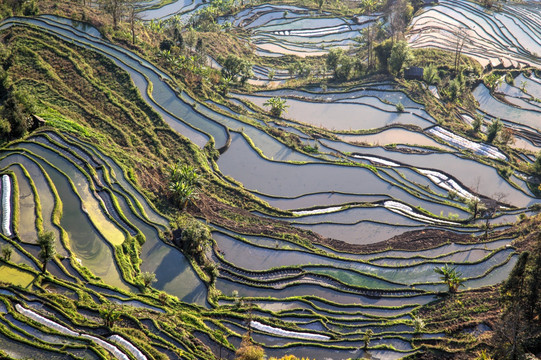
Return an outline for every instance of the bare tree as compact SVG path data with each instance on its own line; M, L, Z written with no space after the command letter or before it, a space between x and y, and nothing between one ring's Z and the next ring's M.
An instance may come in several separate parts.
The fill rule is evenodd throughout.
M128 0L99 0L100 5L102 6L104 10L110 14L113 18L114 27L117 28L118 24L120 21L128 3L131 2Z
M130 2L129 0L128 13L128 21L130 25L130 29L132 37L132 43L135 44L135 26L136 22L140 21L141 19L137 11L136 0L131 0Z
M470 37L469 30L462 26L459 26L453 33L456 39L455 52L455 59L454 63L455 67L455 72L458 72L458 66L459 68L461 54L466 43L471 43Z
M361 37L354 39L359 43L358 47L360 51L359 54L363 55L363 51L366 51L367 60L367 64L368 68L373 68L375 64L375 60L374 47L375 43L380 39L382 30L382 22L376 21L371 24L365 28L361 30Z
M374 59L373 50L374 44L379 34L381 27L381 23L379 21L375 21L362 30L360 39L356 40L359 42L361 48L365 48L367 51L367 59L368 67L371 68L373 67ZM362 0L361 6L364 14L373 14L380 5L380 0Z
M399 39L399 37L404 31L410 19L413 12L413 8L410 3L406 0L395 0L388 10L387 15L389 33L391 37L393 43Z

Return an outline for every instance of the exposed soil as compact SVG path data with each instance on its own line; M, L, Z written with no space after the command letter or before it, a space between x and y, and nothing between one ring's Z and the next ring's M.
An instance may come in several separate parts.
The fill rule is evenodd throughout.
M431 229L425 230L421 230L409 231L391 238L387 240L371 244L361 245L350 244L329 238L325 239L325 244L341 251L354 252L376 252L391 248L395 250L409 250L416 251L424 249L433 248L449 242L472 243L477 240L469 235L455 233L450 231Z
M315 244L323 245L342 252L356 253L377 252L391 248L397 250L409 250L416 251L436 247L450 242L473 243L481 241L479 238L449 231L432 229L410 231L381 242L366 245L352 244L338 240L324 237L309 230L304 230L293 227L288 222L284 221L263 218L252 214L248 211L222 203L208 196L201 194L195 204L189 207L190 212L195 216L202 217L215 224L240 233L258 235L276 236L282 234L290 234L292 238L299 237Z
M248 211L243 209L222 203L215 199L204 194L200 194L194 205L190 205L189 210L195 216L202 217L215 224L235 231L240 233L247 234L275 236L281 233L295 235L308 240L314 243L324 243L326 239L318 234L300 229L294 228L284 221L269 219L254 215Z

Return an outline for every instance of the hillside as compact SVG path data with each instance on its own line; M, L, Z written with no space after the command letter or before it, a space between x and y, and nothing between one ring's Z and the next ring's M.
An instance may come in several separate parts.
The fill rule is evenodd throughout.
M540 256L539 175L541 77L536 67L539 58L521 41L514 69L483 61L498 55L499 43L483 56L476 56L469 42L462 55L453 53L452 46L439 43L436 50L408 43L429 14L450 6L446 3L414 10L409 3L376 4L376 9L354 3L241 3L213 1L187 4L148 2L118 14L93 2L4 2L0 35L1 155L0 355L8 358L243 359L291 355L316 359L441 359L508 358L540 355L539 294ZM390 38L374 38L372 46L358 46L385 17L407 14ZM519 29L539 38L533 20L509 4L500 13L520 19ZM406 80L407 65L434 69L436 77ZM476 6L464 1L455 10L477 12ZM396 67L397 51L405 51L403 61Z

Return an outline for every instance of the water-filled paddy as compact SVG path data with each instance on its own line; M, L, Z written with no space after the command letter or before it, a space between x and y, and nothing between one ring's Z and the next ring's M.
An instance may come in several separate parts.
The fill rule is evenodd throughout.
M354 244L374 243L411 230L434 228L437 219L439 227L467 232L475 231L433 216L456 214L453 221L466 220L470 214L461 207L463 200L446 200L448 188L418 169L439 171L455 178L465 190L493 197L502 191L507 197L503 201L522 208L534 202L523 181L514 176L509 178L525 190L517 189L500 177L495 168L456 154L444 153L421 147L432 147L453 153L455 149L442 144L420 131L392 128L368 135L340 135L342 140L384 145L392 143L417 146L427 154L413 154L376 147L363 147L322 139L317 142L301 130L279 125L299 135L304 144L321 145L321 152L339 151L368 167L330 163L339 157L321 153L314 157L303 154L281 143L256 126L266 126L260 121L241 122L236 112L221 108L227 116L192 100L187 93L178 94L162 81L167 76L135 55L98 39L91 29L81 29L83 33L71 32L68 22L50 17L43 20L23 20L62 34L88 48L94 47L128 72L142 96L173 128L201 146L213 135L217 149L227 142L226 126L233 130L231 147L217 159L221 173L232 177L271 205L286 209L305 211L303 216L281 217L299 227ZM346 348L339 350L323 349L314 344L301 346L287 338L258 332L256 340L267 346L267 354L282 356L286 347L302 356L319 357L323 354L336 359L363 355L354 342L362 336L354 331L372 328L379 333L411 330L407 325L371 325L364 317L375 316L374 323L382 321L380 317L404 317L416 306L436 299L432 293L407 296L412 286L429 291L445 290L433 268L451 262L467 277L466 288L491 285L503 280L516 260L513 248L504 248L510 239L484 244L448 244L433 249L409 252L389 250L373 254L355 255L328 250L325 256L300 245L261 236L245 236L246 242L215 230L213 236L226 262L217 259L220 270L216 286L228 297L237 289L240 296L270 297L259 301L266 310L288 310L279 316L286 321L311 321L322 313L337 324L349 323L345 338L335 343ZM155 272L158 281L153 286L189 302L206 305L207 289L183 255L159 239L158 232L166 227L169 219L160 215L128 179L123 168L89 144L76 145L70 137L67 142L53 136L54 142L65 144L84 160L78 160L71 154L59 154L36 143L24 143L19 146L30 150L24 167L29 173L29 179L19 183L21 212L32 212L30 180L35 183L43 207L44 227L52 227L56 188L63 211L59 225L67 232L70 247L75 257L106 283L127 289L119 268L115 265L112 246L121 244L127 232L140 231L146 239L141 252L141 271ZM412 124L424 129L435 123L418 104L393 89L394 84L373 84L368 88L342 92L316 93L292 90L284 95L309 98L289 98L289 119L342 131L380 128L387 125ZM327 51L316 47L319 41L332 48L347 45L352 31L359 30L350 21L319 14L315 16L295 7L264 6L239 13L235 24L250 30L259 50L292 52L304 55ZM147 18L166 18L174 13L187 14L203 3L176 1L159 9L143 11ZM373 345L388 345L404 352L413 349L407 340L385 337L374 341ZM380 349L369 352L374 356L397 359L408 353ZM396 290L396 295L366 296L358 288L371 290ZM114 198L125 217L106 216ZM92 187L101 183L112 191L105 196L96 196ZM305 324L305 331L327 332L322 323ZM35 217L22 217L20 223L29 232ZM515 28L524 48L533 46L519 29ZM393 211L390 203L414 209L411 213ZM294 296L310 298L314 304L284 300ZM502 214L496 222L506 221L519 213L513 211ZM23 162L24 156L12 155L5 165ZM397 113L395 105L398 101L405 105L406 113ZM338 209L328 215L322 208L334 206ZM89 168L104 165L95 176ZM356 204L351 209L341 209L343 204ZM501 23L513 29L509 21L502 18ZM259 95L253 101L262 103L266 99ZM22 166L15 176L23 180ZM517 95L516 89L507 89L512 97ZM145 92L151 82L151 97ZM253 145L237 131L243 131ZM508 33L492 30L505 37ZM106 184L109 174L113 184ZM264 153L262 158L253 147ZM137 299L131 305L142 305Z
M361 104L337 103L326 103L310 102L292 99L287 102L290 107L284 117L290 119L307 124L328 129L332 131L339 131L362 130L374 129L396 124L408 125L414 125L425 128L434 124L430 120L406 112L401 114L395 110L384 111L369 105ZM266 97L242 95L242 98L250 101L257 105L262 107L267 98Z

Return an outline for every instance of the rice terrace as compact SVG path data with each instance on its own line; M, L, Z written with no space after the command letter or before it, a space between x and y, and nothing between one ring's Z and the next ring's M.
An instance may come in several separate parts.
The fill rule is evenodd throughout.
M0 0L0 359L241 360L454 359L541 360L541 1L525 0Z

